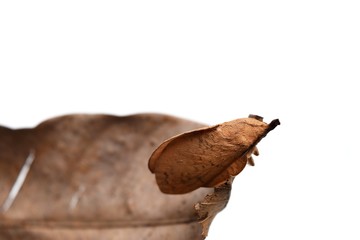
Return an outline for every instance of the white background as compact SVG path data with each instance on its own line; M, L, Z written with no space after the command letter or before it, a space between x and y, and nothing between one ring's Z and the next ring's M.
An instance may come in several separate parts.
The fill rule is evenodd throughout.
M50 117L71 113L103 113L121 115L143 112L161 112L210 124L214 124L246 116L250 113L264 116L266 122L278 117L283 124L272 132L259 144L260 156L255 158L256 166L246 168L235 180L231 199L226 209L217 216L210 230L209 239L360 239L360 160L357 151L359 147L359 88L357 82L360 77L360 9L356 1L209 1L64 1L1 1L0 9L0 124L15 128L33 126Z

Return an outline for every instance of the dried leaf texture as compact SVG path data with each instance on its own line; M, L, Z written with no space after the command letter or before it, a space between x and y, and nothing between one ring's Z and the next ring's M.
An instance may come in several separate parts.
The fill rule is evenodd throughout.
M251 117L249 118L238 119L211 127L203 128L197 130L184 133L167 140L156 149L149 160L149 168L156 176L156 180L162 192L172 194L180 194L187 193L202 187L215 187L223 183L243 170L247 162L253 163L251 156L253 152L257 153L256 144L270 131L280 123L277 119L268 124L264 123L259 117Z
M225 208L230 198L231 189L233 178L231 178L219 186L214 188L214 192L206 196L203 201L200 202L195 205L195 208L199 216L199 221L202 225L202 235L205 239L208 233L211 223L217 214Z
M160 192L153 176L148 170L147 163L149 157L156 147L171 136L203 126L197 123L162 115L150 114L143 114L124 117L101 115L70 115L49 120L32 129L13 130L0 126L0 208L0 239L70 239L127 239L201 239L201 227L197 222L197 216L193 206L202 199L211 190L202 189L183 195L167 195ZM23 184L10 207L5 210L4 205L31 151L34 153L34 158Z

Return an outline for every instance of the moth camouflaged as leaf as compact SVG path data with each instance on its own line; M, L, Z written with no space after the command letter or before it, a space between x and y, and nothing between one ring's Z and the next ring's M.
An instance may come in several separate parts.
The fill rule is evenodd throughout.
M203 128L181 134L167 140L160 145L153 153L149 160L149 169L155 174L157 183L162 192L170 194L180 194L187 193L202 187L215 187L225 182L231 177L235 176L241 172L247 163L254 165L251 156L253 152L257 154L256 144L270 131L280 124L279 120L274 120L269 124L264 123L261 117L250 115L249 118L238 119L220 124L211 127Z

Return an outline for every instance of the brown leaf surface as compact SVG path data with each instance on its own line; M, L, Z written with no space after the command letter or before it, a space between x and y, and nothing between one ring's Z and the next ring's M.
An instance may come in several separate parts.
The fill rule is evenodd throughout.
M167 195L160 192L153 176L147 169L147 160L156 147L171 136L204 126L197 123L162 115L150 114L143 114L124 117L102 115L70 115L49 120L32 129L22 129L16 130L0 127L0 208L0 239L110 239L174 239L201 239L201 227L198 223L194 204L200 201L211 190L202 188L185 195ZM34 158L23 184L8 210L4 205L30 152L34 152Z
M231 189L231 185L234 178L231 178L219 186L215 187L213 193L206 196L203 201L200 202L195 205L195 208L199 216L199 221L202 225L202 235L205 239L208 234L209 229L211 224L217 213L223 210L226 206L230 198Z
M162 143L153 153L149 160L149 169L156 175L156 179L160 189L165 193L174 194L181 194L190 192L202 187L215 187L222 184L242 171L247 163L254 165L251 156L253 152L257 154L256 144L270 131L280 124L279 120L275 120L268 124L264 123L261 117L250 115L249 118L238 119L218 125L187 132L171 138Z

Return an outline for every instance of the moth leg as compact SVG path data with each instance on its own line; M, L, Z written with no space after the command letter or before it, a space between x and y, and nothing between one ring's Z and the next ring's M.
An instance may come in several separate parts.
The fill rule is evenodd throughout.
M250 155L250 158L247 159L247 163L252 166L256 165L255 164L253 159Z
M252 157L252 153L253 154L256 156L260 155L259 154L259 152L256 146L254 148L247 152L249 153L246 154L247 162L248 164L252 166L256 165L255 164L254 161Z
M252 153L256 156L260 155L259 154L258 148L255 146Z

